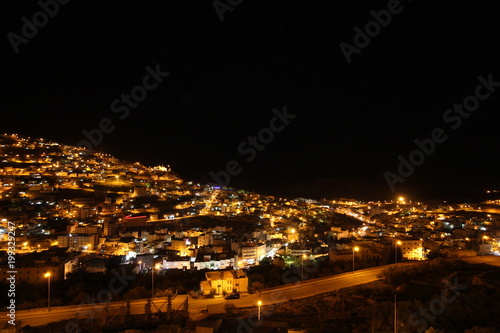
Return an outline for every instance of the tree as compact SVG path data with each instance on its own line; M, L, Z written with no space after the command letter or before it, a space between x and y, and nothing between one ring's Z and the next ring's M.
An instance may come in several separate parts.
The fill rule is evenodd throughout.
M231 317L235 315L237 310L237 308L234 303L230 302L229 302L225 304L224 308L227 315Z
M92 302L90 295L85 292L81 291L74 297L73 297L69 303L71 305L75 304L90 303Z
M253 282L250 289L251 289L251 292L254 293L260 290L265 288L265 285L263 283L256 281L258 282Z
M128 300L137 299L141 299L150 297L150 292L143 286L137 286L137 287L130 289L124 296L124 298Z

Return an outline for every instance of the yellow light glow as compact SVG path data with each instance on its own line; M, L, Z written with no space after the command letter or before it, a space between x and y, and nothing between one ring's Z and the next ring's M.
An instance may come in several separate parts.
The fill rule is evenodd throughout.
M356 252L360 251L359 250L359 247L356 246L356 248L355 246L353 250Z
M51 273L49 272L47 273L46 274L45 272L44 277L47 278L51 276Z
M399 239L397 242L398 245L402 245L402 243Z
M485 235L484 234L483 239L489 239L489 237Z
M291 233L295 233L296 231L293 227L291 230Z
M261 306L262 305L262 301L260 300L257 302L258 306Z

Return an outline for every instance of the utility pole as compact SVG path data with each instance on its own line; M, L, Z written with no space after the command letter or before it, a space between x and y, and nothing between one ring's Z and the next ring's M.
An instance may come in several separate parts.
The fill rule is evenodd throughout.
M376 303L374 303L373 306L372 322L371 329L371 333L375 333L375 313Z
M184 310L186 318L186 324L188 323L190 318L189 317L189 305L188 301L189 297L186 297L186 299L184 305Z
M172 307L172 296L170 293L167 297L168 300L167 305L167 321L170 321L172 316L171 317Z
M394 297L394 333L397 333L398 329L397 331L397 295L395 292Z

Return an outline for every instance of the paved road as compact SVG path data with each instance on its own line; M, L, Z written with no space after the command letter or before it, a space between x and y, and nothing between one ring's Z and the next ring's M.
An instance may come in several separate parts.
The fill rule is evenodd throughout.
M48 312L47 308L41 308L17 311L16 316L16 320L21 320L21 326L29 325L34 326L76 318L89 318L94 317L98 318L102 317L105 305L102 304L54 307ZM189 300L189 310L194 313L198 313L209 305L216 304L225 301L221 298L211 299ZM130 303L130 314L144 314L147 300L137 300ZM109 309L109 314L120 314L126 311L125 306L125 302L109 302L107 305ZM153 302L152 312L159 308L164 313L167 307L166 298L155 298ZM186 295L176 296L172 303L172 308L176 309L180 307L187 297ZM0 314L1 318L0 327L4 327L6 320L6 312Z
M281 302L293 298L301 298L311 296L317 294L373 281L377 279L377 275L384 267L377 267L338 275L331 277L310 280L300 283L263 290L260 294L264 305ZM18 311L15 318L22 321L22 326L29 325L34 326L74 318L90 318L94 312L99 318L105 307L101 304L88 305L53 307L49 313L46 308L40 308L22 311ZM228 301L221 298L208 299L189 300L189 311L193 314L199 314L201 310L208 309L210 313L224 312L224 306ZM257 299L257 294L252 295L245 295L240 299L230 301L239 307L248 307L256 305ZM130 307L131 314L143 314L147 300L137 300L131 302ZM110 313L121 313L125 311L124 302L111 302L107 304L110 309ZM156 298L154 304L164 312L166 308L166 298ZM175 298L172 305L175 310L183 303L187 296L183 295ZM1 313L0 327L2 327L6 321L6 313Z
M377 280L377 276L386 266L379 267L361 270L354 272L344 273L330 277L315 279L284 286L262 290L259 295L255 294L243 298L238 300L230 300L238 307L242 307L257 306L258 299L262 300L262 305L268 305L283 302L292 299L296 299L308 297L315 295L370 282ZM221 304L207 306L210 313L217 313L224 312L224 306L227 301Z
M227 301L221 298L193 300L189 298L189 310L191 314L199 314L201 310L207 310L211 313L217 313L224 312L224 305L228 302L232 302L238 307L256 307L259 296L263 305L275 304L292 299L298 299L357 285L371 282L377 280L377 276L384 268L392 265L386 265L337 275L329 277L308 280L303 282L262 290L259 294L245 295L240 299ZM49 313L46 308L18 311L15 318L22 321L22 326L29 325L36 326L73 318L90 318L94 312L98 318L104 309L102 304L56 307L53 307ZM462 259L470 263L485 263L500 267L500 256L482 256ZM131 302L131 314L143 314L147 300L137 300ZM107 304L111 309L111 313L119 313L126 310L122 308L125 302L112 302ZM172 305L174 309L178 309L188 296L182 295L175 298ZM166 298L155 298L154 302L163 312L166 308ZM6 312L1 312L0 317L0 328L6 323ZM401 263L397 265L408 265L413 263Z

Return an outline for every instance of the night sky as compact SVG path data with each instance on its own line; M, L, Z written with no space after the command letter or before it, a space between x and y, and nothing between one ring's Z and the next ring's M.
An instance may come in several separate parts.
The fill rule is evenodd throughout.
M231 1L235 6L219 15L210 1L116 1L71 1L65 4L44 24L40 4L35 1L7 1L2 11L1 111L0 131L50 139L74 146L86 139L82 131L98 128L102 119L109 118L114 129L104 135L96 150L148 165L168 164L185 179L207 183L213 181L208 173L225 169L228 161L237 160L242 168L240 174L231 177L229 185L271 194L320 198L351 197L382 199L404 195L411 199L439 199L463 196L499 187L499 118L500 87L479 103L479 107L454 130L456 123L442 119L446 110L474 95L479 75L500 83L500 3L496 1L400 1L347 1L343 3L292 1ZM435 128L442 128L447 136L403 183L397 183L393 193L383 176L386 170L398 175L399 154L406 158L417 148L414 141L428 139ZM289 114L297 115L249 162L238 150L238 146L270 125L274 109L281 111L285 106ZM113 112L112 103L143 83L147 67L169 73L125 116L125 111ZM339 44L345 42L355 47L355 26L364 31L367 23L374 20L371 11L387 10L388 6L394 10L389 23L373 33L367 45L351 55L349 64ZM17 54L9 38L14 35L22 37L23 17L33 23L33 15L42 21L37 33L17 44ZM220 6L230 6L228 0L220 0Z

